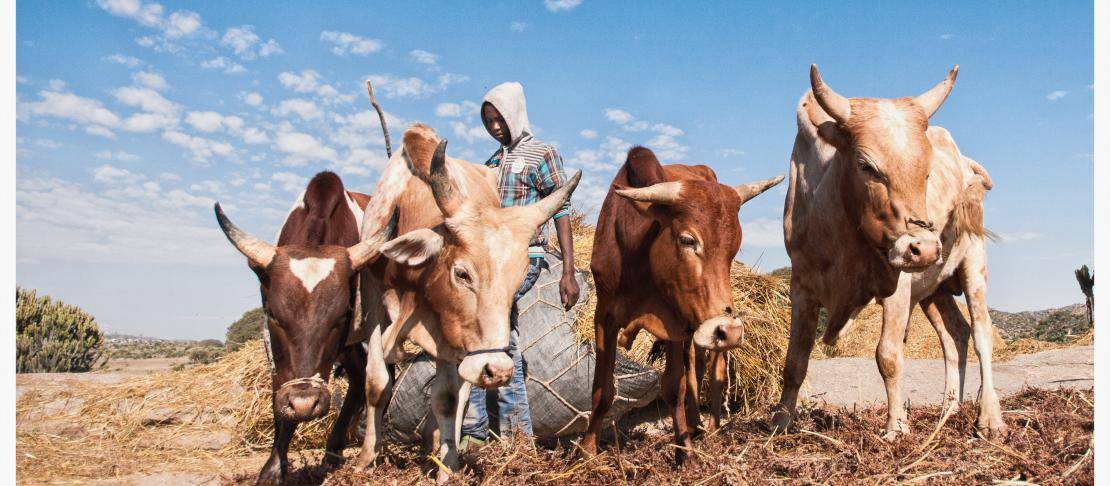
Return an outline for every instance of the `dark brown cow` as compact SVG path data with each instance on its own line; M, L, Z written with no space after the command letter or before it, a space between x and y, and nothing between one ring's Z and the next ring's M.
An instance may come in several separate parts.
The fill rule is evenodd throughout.
M275 246L247 235L229 221L217 202L215 208L217 219L226 236L248 259L249 266L258 276L274 368L272 377L275 436L271 455L258 477L258 484L277 484L284 480L288 464L287 449L298 423L325 415L331 403L327 383L337 358L348 373L350 385L342 409L327 442L328 463L335 463L341 456L350 422L361 410L364 397L366 354L359 344L348 345L348 337L355 315L358 269L375 259L378 247L394 228L390 227L364 243L360 243L360 225L368 196L345 191L341 179L332 172L322 172L314 177L287 217Z
M719 184L713 170L706 166L661 165L649 148L634 147L616 176L599 214L591 264L598 296L595 318L597 361L593 386L591 419L582 446L588 454L596 453L596 436L614 397L615 345L630 346L641 328L665 342L667 360L662 386L664 400L673 407L677 463L685 459L684 447L690 447L690 433L699 426L697 399L698 374L695 363L695 346L712 352L710 357L713 412L711 427L719 425L720 385L726 368L722 352L740 345L743 337L742 311L733 307L729 268L742 243L738 212L742 204L783 180L782 176L735 187Z

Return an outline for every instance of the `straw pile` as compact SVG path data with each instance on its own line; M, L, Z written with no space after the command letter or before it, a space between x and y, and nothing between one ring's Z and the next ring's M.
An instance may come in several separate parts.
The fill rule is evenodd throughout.
M977 409L975 402L965 402L933 438L930 434L940 414L937 406L910 408L911 433L893 442L883 441L878 433L885 423L884 407L853 410L800 409L796 433L773 435L765 429L766 416L739 417L725 424L719 432L695 440L690 455L694 460L684 467L674 468L671 432L622 434L618 443L604 444L604 451L594 458L583 461L571 443L542 448L520 436L493 443L462 457L468 467L452 484L482 485L491 484L529 485L558 483L577 484L743 484L784 482L791 484L876 484L899 483L951 484L1093 484L1093 393L1089 390L1031 390L1003 399L1001 403L1011 434L1002 441L989 441L973 437ZM356 472L349 466L330 474L313 465L293 472L294 484L354 485L369 484L433 484L436 466L412 448L390 450L381 464L366 472ZM251 484L254 478L250 473L231 478L236 484Z
M30 481L71 477L104 478L135 471L156 470L168 462L184 466L240 456L271 447L273 424L269 367L261 341L252 341L215 363L181 370L155 374L114 384L84 382L60 389L29 391L17 400L17 471L22 481ZM294 449L323 447L346 388L345 379L332 380L333 409L326 417L299 425L293 444Z

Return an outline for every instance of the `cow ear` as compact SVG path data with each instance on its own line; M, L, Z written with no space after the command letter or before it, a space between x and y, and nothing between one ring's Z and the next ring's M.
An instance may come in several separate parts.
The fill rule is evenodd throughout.
M410 266L419 266L437 256L443 248L443 237L431 229L423 228L406 233L385 243L380 250L382 255L400 264Z
M847 148L847 143L848 138L843 129L838 124L820 105L815 98L812 92L808 92L802 104L808 119L816 130L819 138L823 141L837 148L842 150Z

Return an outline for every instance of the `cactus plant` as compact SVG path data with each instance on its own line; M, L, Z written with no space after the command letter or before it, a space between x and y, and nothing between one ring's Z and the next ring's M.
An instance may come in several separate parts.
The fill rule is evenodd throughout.
M16 328L17 373L38 372L66 372L87 371L95 365L104 352L104 340L94 318L76 306L70 306L46 296L38 297L35 290L26 290L16 287Z
M1086 298L1087 311L1089 324L1093 327L1093 313L1094 297L1093 293L1094 277L1087 266L1085 265L1075 271L1075 275L1081 289Z

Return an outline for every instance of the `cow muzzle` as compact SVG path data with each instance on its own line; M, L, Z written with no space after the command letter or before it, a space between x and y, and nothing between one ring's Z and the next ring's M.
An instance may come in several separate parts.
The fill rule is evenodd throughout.
M274 405L275 413L279 419L297 422L310 420L324 416L330 408L330 392L324 379L323 380L318 373L311 377L293 379L283 384L274 395Z
M939 237L931 231L925 230L917 230L901 235L888 250L888 262L894 269L906 272L919 272L935 264L943 263L941 252L941 243Z
M693 341L696 346L711 351L721 351L728 350L738 347L743 343L744 335L744 324L741 317L726 316L716 317L703 321L694 332Z
M474 385L484 389L490 389L502 386L508 382L514 372L514 363L508 352L508 348L498 348L473 351L468 353L458 366L459 375L464 379Z

